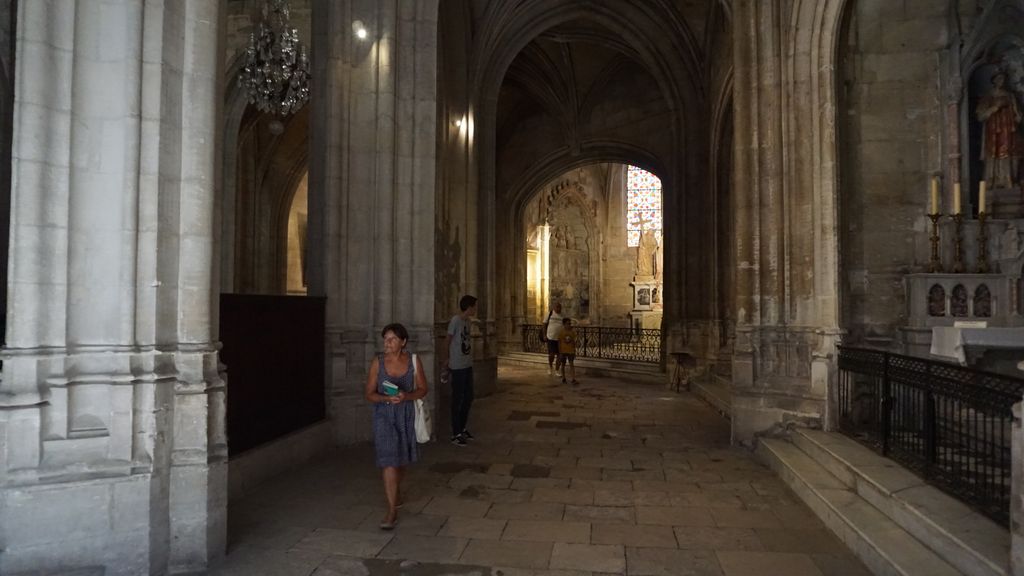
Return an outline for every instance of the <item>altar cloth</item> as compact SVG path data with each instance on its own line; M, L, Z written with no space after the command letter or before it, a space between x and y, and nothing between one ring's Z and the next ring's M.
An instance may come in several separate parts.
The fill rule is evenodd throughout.
M1024 328L988 327L984 328L944 327L933 327L930 353L935 356L955 360L962 365L967 365L966 346L974 346L988 348L1020 348L1024 351Z

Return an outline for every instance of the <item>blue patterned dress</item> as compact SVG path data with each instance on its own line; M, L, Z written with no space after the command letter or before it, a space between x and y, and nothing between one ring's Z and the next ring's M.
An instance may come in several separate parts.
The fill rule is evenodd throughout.
M374 405L373 422L377 466L381 468L404 466L417 461L418 455L415 431L415 409L413 401L409 400L397 404L379 403ZM407 393L414 391L415 383L412 354L409 354L409 363L405 373L399 377L387 375L383 354L378 359L377 390L378 394L384 394L383 383L388 380Z

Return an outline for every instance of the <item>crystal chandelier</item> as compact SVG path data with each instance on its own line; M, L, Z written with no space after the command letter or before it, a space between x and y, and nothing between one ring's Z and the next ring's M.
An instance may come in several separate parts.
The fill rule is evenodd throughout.
M246 51L245 65L239 74L240 85L247 93L249 103L254 105L261 111L284 117L299 110L309 99L309 67L305 48L299 41L297 30L289 26L289 8L287 0L265 0L262 10L262 17L256 34L251 34L249 46Z

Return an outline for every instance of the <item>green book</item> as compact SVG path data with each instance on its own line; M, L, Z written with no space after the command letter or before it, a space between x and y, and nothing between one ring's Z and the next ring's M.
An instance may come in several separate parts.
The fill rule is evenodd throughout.
M382 386L385 395L390 396L396 396L400 390L398 386L388 381L382 382Z

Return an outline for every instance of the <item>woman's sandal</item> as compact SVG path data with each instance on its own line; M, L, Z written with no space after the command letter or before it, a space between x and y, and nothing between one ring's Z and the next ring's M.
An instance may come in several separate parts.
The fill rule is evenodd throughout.
M397 513L394 518L389 522L386 517L379 525L380 529L388 531L392 530L396 527L397 523Z

